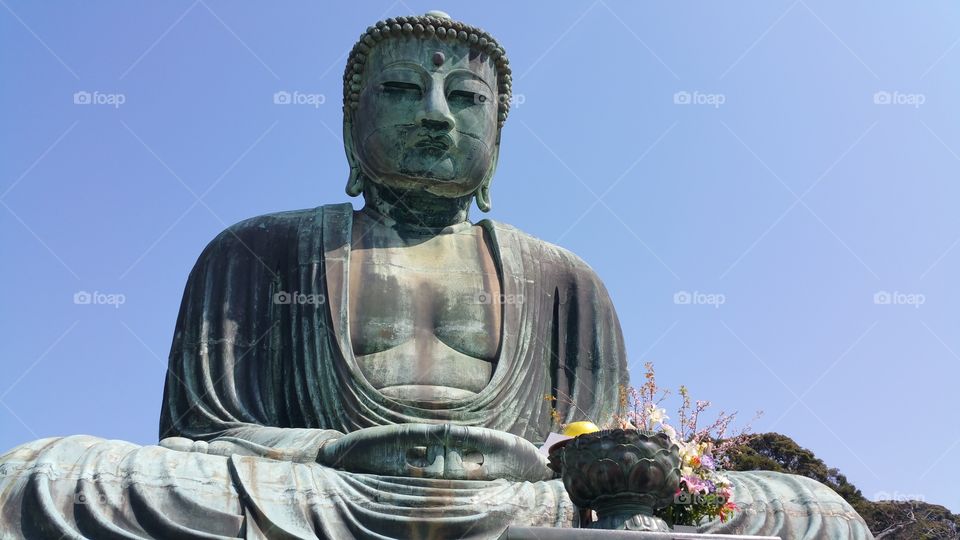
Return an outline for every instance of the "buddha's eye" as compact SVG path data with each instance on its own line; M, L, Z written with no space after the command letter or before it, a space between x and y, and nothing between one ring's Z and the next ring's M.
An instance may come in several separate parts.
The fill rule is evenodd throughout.
M480 105L484 105L488 100L487 96L481 93L473 92L465 90L454 90L449 93L448 100L452 103L462 106Z
M381 84L382 91L386 94L402 98L418 98L422 96L422 91L419 85L412 83L397 81L388 81Z

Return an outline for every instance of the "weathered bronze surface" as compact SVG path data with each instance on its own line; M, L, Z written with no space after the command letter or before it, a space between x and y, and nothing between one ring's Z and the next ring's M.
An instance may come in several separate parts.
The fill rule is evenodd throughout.
M344 203L261 216L233 225L213 240L200 256L187 282L171 349L157 446L141 446L82 435L36 441L14 449L0 458L0 538L496 538L509 526L576 527L577 510L535 446L556 428L545 395L571 396L558 402L562 421L610 418L627 375L621 328L604 286L594 272L574 254L495 221L469 222L468 207L491 208L490 186L498 159L500 132L508 114L512 81L503 49L485 32L432 11L428 16L388 19L367 30L351 53L344 76L344 135L350 171L346 192L365 197L361 212ZM833 493L814 482L783 475L741 473L734 479L745 500L757 503L732 525L711 524L705 530L772 531L790 538L869 538L861 519Z

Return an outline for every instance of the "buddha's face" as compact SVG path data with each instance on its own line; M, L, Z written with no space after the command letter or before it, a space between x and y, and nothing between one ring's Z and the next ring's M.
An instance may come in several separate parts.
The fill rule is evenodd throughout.
M423 190L442 197L461 197L473 193L480 185L494 161L497 136L497 114L496 71L491 61L471 51L466 45L432 38L401 38L385 40L373 47L365 65L364 82L353 118L352 134L355 153L365 174L371 181L397 190Z

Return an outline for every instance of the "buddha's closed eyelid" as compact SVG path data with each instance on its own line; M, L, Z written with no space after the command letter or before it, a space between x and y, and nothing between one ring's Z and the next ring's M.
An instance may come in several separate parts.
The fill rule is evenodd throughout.
M419 84L410 82L389 80L391 81L385 81L380 84L382 91L388 94L403 96L414 96L418 97L422 95L423 91Z
M386 92L416 92L421 95L423 94L423 88L425 83L423 74L410 67L404 66L396 66L383 70L373 79L380 90Z
M449 101L458 103L466 106L473 105L484 105L490 100L485 94L462 90L454 90L449 92L448 97Z
M469 79L455 81L448 85L447 93L449 101L455 101L465 105L484 105L491 100L489 89L482 83L478 81Z

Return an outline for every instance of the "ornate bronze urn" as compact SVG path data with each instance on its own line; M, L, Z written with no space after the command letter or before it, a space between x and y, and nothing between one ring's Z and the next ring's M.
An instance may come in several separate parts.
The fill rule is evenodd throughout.
M588 528L669 532L669 528L665 521L655 516L653 512L672 503L679 486L681 476L679 450L666 434L631 429L614 429L585 434L556 445L550 450L550 467L561 474L566 491L577 506L594 510L599 518Z

